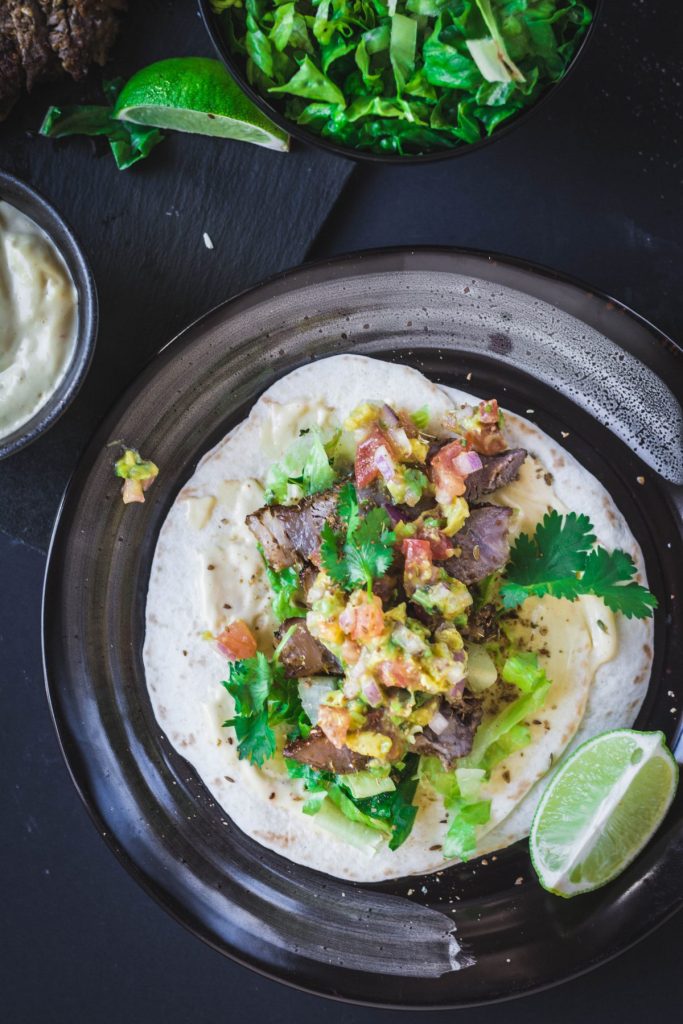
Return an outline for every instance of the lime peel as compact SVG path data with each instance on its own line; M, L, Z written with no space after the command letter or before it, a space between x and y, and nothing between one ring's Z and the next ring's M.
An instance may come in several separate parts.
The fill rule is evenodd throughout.
M278 151L288 151L289 136L261 112L244 93L219 61L201 57L163 59L140 70L123 87L115 107L114 116L121 121L167 129L250 142Z
M630 864L654 834L668 811L676 791L679 768L666 745L663 733L619 729L603 733L582 744L557 770L539 803L531 828L530 851L534 867L544 888L566 898L596 889L612 880Z

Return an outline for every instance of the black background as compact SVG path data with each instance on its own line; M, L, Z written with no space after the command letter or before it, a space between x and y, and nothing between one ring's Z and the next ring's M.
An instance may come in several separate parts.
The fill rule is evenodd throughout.
M305 258L389 244L452 244L505 252L566 271L630 305L680 341L683 332L682 243L683 70L679 61L680 11L674 0L604 0L600 24L577 72L539 114L493 146L451 161L420 167L362 166L298 146L288 156L219 140L173 137L133 171L119 173L105 150L80 139L54 144L34 135L47 103L98 97L98 84L53 87L24 101L0 130L0 166L40 188L74 226L91 261L100 294L102 322L95 364L77 401L52 432L27 450L0 465L0 894L0 1013L6 1022L159 1022L196 1024L254 1018L266 1021L386 1021L396 1013L333 1005L258 977L197 942L136 887L98 838L68 778L54 737L43 692L39 628L40 591L49 532L68 473L98 419L151 355L185 324L231 294ZM459 1012L469 1024L509 1021L632 1021L674 1015L683 926L680 914L639 946L580 980L509 1005ZM211 53L193 4L138 0L127 19L112 69L124 75L161 56ZM215 243L211 252L201 242L206 230ZM433 1014L444 1022L456 1014Z

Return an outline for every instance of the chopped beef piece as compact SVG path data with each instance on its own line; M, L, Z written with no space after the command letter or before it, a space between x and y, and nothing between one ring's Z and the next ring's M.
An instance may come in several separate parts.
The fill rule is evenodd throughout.
M495 606L491 604L484 604L475 611L471 611L466 626L461 629L461 633L465 638L474 643L483 643L499 638L499 629Z
M513 510L506 506L484 505L472 509L462 529L452 537L457 553L441 563L450 575L468 585L480 581L494 571L505 565L509 557L508 523Z
M388 574L380 577L374 580L372 586L373 593L381 598L383 603L388 602L396 590L399 580L397 576Z
M335 519L338 488L331 489L308 497L293 505L278 505L266 506L247 516L246 522L253 534L262 545L267 559L275 569L279 570L303 560L316 561L319 548L321 531L326 521L336 525Z
M367 715L362 731L366 731L384 734L392 740L392 746L389 752L386 756L386 760L393 762L400 760L405 752L405 744L399 732L392 724L388 717L381 708L370 711Z
M319 641L310 633L304 620L297 618L291 618L282 623L276 634L277 640L281 639L291 626L296 628L280 653L280 662L285 670L286 675L291 678L301 678L319 675L342 675L342 668L336 657Z
M279 571L292 565L297 561L296 554L289 540L284 523L277 511L283 506L265 506L246 517L246 523L252 533L263 548L266 559L273 568Z
M318 575L318 568L310 564L306 564L299 573L300 585L306 601L308 600L308 592L315 582Z
M507 450L499 454L491 455L481 455L482 468L471 473L466 479L466 485L465 498L469 501L475 501L516 479L527 454L526 450L519 448Z
M457 704L451 704L442 698L439 707L439 712L448 722L447 726L438 734L428 726L415 736L412 750L419 753L438 756L446 768L454 767L456 760L469 754L472 749L474 736L482 718L482 702L475 696L466 693Z
M284 756L309 765L319 771L327 771L337 774L346 774L362 770L367 764L370 758L352 751L346 745L338 748L328 739L319 727L314 727L306 739L300 738L288 744L284 749Z

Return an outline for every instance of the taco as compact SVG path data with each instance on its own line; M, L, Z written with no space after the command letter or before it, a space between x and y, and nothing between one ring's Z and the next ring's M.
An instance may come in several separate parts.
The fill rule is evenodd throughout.
M150 696L158 722L233 821L256 841L298 863L338 876L365 882L427 872L504 847L527 835L540 783L575 742L606 729L632 725L647 690L652 660L652 597L646 589L642 553L610 495L564 448L528 420L499 408L498 402L435 385L413 368L344 354L302 367L276 383L257 402L248 417L205 457L169 512L156 546L147 599L144 665Z

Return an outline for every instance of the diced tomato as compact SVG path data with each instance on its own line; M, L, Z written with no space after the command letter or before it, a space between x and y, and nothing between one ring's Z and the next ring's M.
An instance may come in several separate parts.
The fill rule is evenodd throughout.
M454 441L439 450L431 462L431 474L438 502L449 503L456 497L463 495L466 489L465 480L455 466L454 461L464 450L460 441Z
M241 620L235 620L220 633L216 638L219 647L229 660L234 661L254 657L257 652L257 643L248 626Z
M409 595L413 593L418 586L431 583L433 575L433 561L432 548L429 540L414 538L408 538L403 541L402 550L405 559L404 576L404 585Z
M451 538L447 537L439 531L435 529L428 537L432 553L432 556L435 561L443 561L453 555L454 549Z
M341 748L344 744L350 723L350 712L345 708L336 708L321 704L318 710L318 725L325 735L336 748Z
M387 687L414 688L419 685L420 677L419 669L413 663L400 659L381 662L377 667L376 672L380 682Z
M507 449L507 443L502 433L497 426L488 426L477 432L468 432L467 439L472 449L480 454L490 455L499 453Z
M378 427L374 427L368 435L357 447L355 462L355 473L356 483L359 488L366 487L381 475L386 479L392 478L396 463L395 454L391 442L386 434Z
M360 657L361 649L358 644L351 640L346 639L342 645L341 650L341 654L344 661L348 664L352 665L356 663Z
M497 399L491 399L479 403L479 419L482 424L498 424L499 411Z
M339 624L341 628L351 639L361 643L380 635L384 629L384 619L381 599L375 594L362 596L362 603L348 605L339 617Z

